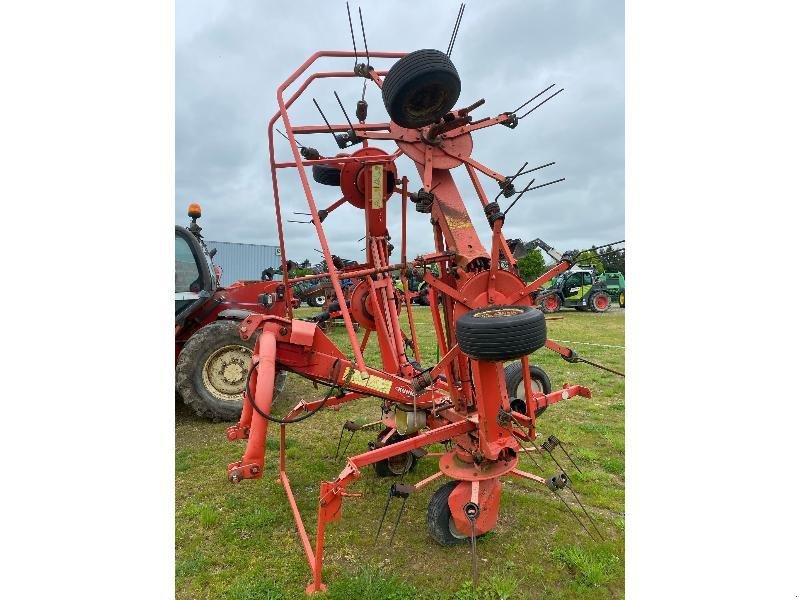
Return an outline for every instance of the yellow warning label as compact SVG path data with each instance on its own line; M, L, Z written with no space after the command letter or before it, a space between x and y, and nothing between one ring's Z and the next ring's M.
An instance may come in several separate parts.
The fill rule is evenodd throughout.
M344 380L350 382L348 386L357 387L362 387L385 394L388 394L392 385L392 381L375 375L370 375L367 380L362 380L360 375L356 372L353 372L352 367L346 367L344 375Z
M449 227L452 230L459 229L472 228L472 223L467 219L449 216L450 215L446 215L445 218Z
M384 184L384 174L383 165L377 164L372 166L371 193L371 204L373 209L379 209L383 208Z

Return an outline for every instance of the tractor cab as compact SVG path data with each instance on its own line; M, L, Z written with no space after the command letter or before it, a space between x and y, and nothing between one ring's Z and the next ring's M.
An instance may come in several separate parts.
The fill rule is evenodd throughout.
M175 315L176 325L181 325L186 318L213 294L217 287L217 281L211 255L207 250L200 234L201 229L196 221L201 215L200 205L191 203L188 214L192 219L191 225L187 228L179 226L175 226Z

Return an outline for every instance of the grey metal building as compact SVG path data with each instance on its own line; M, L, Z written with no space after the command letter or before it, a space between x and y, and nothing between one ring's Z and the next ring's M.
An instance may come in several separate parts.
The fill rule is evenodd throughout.
M238 280L260 280L262 271L269 267L280 269L281 263L280 248L276 246L216 241L207 240L206 244L210 250L216 248L217 252L213 259L214 264L222 268L221 285L226 286Z

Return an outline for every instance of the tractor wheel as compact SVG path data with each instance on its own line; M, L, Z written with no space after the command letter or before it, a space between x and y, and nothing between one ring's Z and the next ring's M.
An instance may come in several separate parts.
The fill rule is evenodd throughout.
M324 306L326 299L324 294L320 294L322 295L312 296L306 300L308 306L316 308L320 308Z
M510 398L517 399L517 407L514 406L515 402L512 399L512 408L518 412L527 413L527 408L525 402L525 395L523 371L521 362L516 362L506 366L504 370L507 392ZM529 369L532 391L548 394L552 391L551 383L546 373L540 367L533 365L529 365ZM546 406L535 411L535 415L537 418L546 410ZM522 410L517 410L517 408L522 408Z
M188 341L180 353L176 367L176 388L183 399L199 416L215 420L233 421L240 417L243 404L243 394L246 380L251 364L253 350L258 334L253 335L247 342L239 337L239 322L230 320L221 320L209 324L198 330ZM274 396L280 394L283 389L286 373L277 372Z
M610 306L610 298L606 293L602 292L597 292L591 297L590 302L591 310L594 312L606 312Z
M379 477L399 476L409 472L414 468L417 459L412 452L407 452L384 460L373 463L374 470ZM407 437L395 432L389 439L386 444L387 446L407 439Z
M470 537L458 531L453 520L448 501L450 494L461 481L453 480L444 484L437 489L432 496L428 506L427 517L427 524L429 533L436 542L443 546L450 546L470 541ZM477 539L485 534L476 535Z
M451 110L457 101L461 90L461 82L456 69L448 56L439 50L431 49L422 49L410 53L396 62L390 69L383 81L382 96L385 107L392 120L401 127L412 128L421 128L436 122Z
M340 169L328 165L316 164L312 166L312 178L318 183L331 186L340 186L340 177L341 173Z
M561 309L562 304L559 295L553 294L545 297L539 304L541 310L545 313L549 314L557 312Z
M429 287L425 285L419 292L417 300L419 305L424 306L429 306L430 302L429 295Z
M498 361L505 361L517 359L529 354L544 346L546 339L546 323L543 313L534 307L512 305L487 307L471 311L462 316L456 323L456 337L462 351L469 357L477 360Z

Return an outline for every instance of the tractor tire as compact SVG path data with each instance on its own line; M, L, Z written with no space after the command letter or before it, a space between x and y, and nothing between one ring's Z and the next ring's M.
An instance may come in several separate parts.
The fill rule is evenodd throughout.
M306 302L310 307L316 308L320 308L324 306L326 299L324 293L319 295L313 296L307 299Z
M450 59L445 53L434 49L422 49L410 53L396 62L390 69L384 79L382 87L382 96L385 107L391 118L396 124L402 127L417 129L435 123L451 110L457 101L461 90L461 82L457 71Z
M512 408L518 412L527 413L527 409L525 405L524 375L521 362L515 362L506 366L504 370L507 391L509 398L518 399L522 402L521 411L516 409L512 399ZM529 369L532 391L547 394L551 393L552 389L551 383L546 373L540 367L533 365L529 365ZM537 418L546 410L546 406L535 411L535 415Z
M546 339L546 325L544 314L534 307L513 305L486 307L471 311L462 316L456 323L456 337L462 352L471 358L478 360L497 361L507 361L517 359L530 354L544 346Z
M558 312L562 308L562 303L560 298L557 294L553 294L547 296L541 300L538 304L541 311L547 314Z
M417 298L417 301L420 306L429 306L430 302L429 295L429 288L427 285L421 289Z
M407 452L372 464L378 477L390 477L399 476L409 472L413 469L416 464L417 459L412 452ZM386 446L405 440L407 437L395 432L387 441Z
M610 298L607 293L601 292L596 292L590 299L590 305L592 312L598 313L602 312L606 312L610 306Z
M176 366L176 388L185 403L201 417L217 421L236 421L241 415L246 378L251 365L252 353L258 334L254 334L248 341L242 340L239 335L239 322L231 320L221 320L209 324L198 330L186 343L179 356ZM276 377L274 397L278 396L284 388L286 374L280 370Z
M463 534L456 529L448 502L449 496L461 481L453 480L442 485L433 494L429 503L427 513L427 524L429 533L436 542L443 546L452 546L458 544L470 542L470 536ZM486 534L480 534L475 537L479 538Z
M340 177L341 173L340 169L328 165L316 164L312 166L312 178L318 183L330 186L340 186Z

